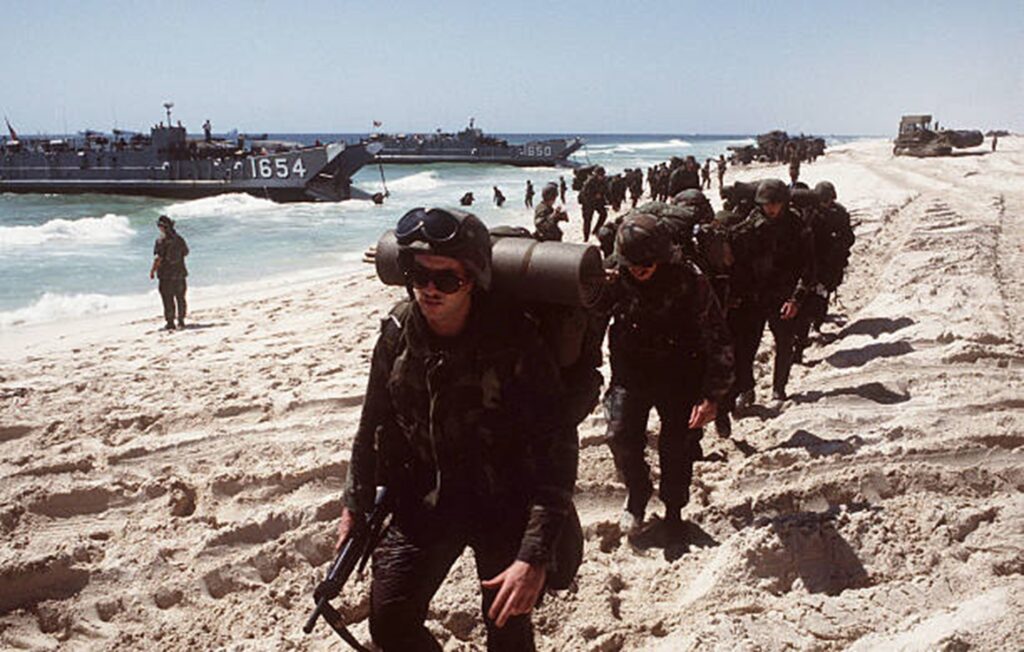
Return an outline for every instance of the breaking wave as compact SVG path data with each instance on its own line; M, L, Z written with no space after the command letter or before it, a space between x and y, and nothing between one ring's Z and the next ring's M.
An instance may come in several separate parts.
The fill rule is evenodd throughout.
M394 180L388 180L388 188L393 191L412 192L422 192L436 189L442 186L443 183L435 171L424 171Z
M10 248L51 244L115 244L128 240L137 233L130 225L128 218L114 214L107 214L99 218L90 217L72 220L57 218L38 225L0 226L0 250Z
M281 209L281 205L267 199L262 199L243 193L231 193L182 202L170 206L163 211L174 220L183 219L234 216L273 211Z
M153 297L154 291L144 295L133 295L113 296L101 294L75 294L45 293L36 301L28 306L10 311L0 312L0 328L55 321L61 319L74 318L137 308L148 302L158 305Z
M630 143L622 143L611 146L607 151L613 153L634 153L643 151L662 150L670 150L691 147L692 143L678 138L674 138L666 141L661 141Z

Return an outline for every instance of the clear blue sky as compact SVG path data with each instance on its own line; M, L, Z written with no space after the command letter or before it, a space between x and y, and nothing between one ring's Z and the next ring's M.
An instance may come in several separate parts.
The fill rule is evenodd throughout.
M1024 3L1017 1L758 2L505 1L219 2L18 2L7 0L0 42L0 109L24 132L112 127L145 128L161 118L164 99L176 102L175 115L195 132L208 116L216 129L287 132L365 132L376 118L389 130L459 129L471 115L487 130L496 132L749 133L778 127L811 133L891 134L901 113L931 112L949 127L1024 129Z

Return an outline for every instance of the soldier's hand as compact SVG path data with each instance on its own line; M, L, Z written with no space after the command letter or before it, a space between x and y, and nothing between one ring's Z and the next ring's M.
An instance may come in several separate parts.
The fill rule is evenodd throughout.
M152 281L155 277L155 272L151 270L149 274L150 281L151 279Z
M336 555L339 553L342 546L349 533L352 529L355 523L355 517L347 507L343 507L338 528L338 535L334 550Z
M688 428L693 429L698 429L714 420L717 415L717 404L709 399L705 399L699 404L694 406L691 412Z
M780 311L780 317L784 320L790 320L796 317L799 309L797 303L791 300L784 303Z
M497 594L487 614L497 627L503 627L510 617L529 613L535 605L546 580L546 569L541 565L535 565L517 560L494 578L480 582L485 590L497 590Z

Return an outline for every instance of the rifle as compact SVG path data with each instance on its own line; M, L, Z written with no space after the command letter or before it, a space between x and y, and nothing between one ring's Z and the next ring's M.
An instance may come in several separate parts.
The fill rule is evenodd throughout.
M388 524L391 510L386 500L387 494L386 488L378 486L373 509L366 517L358 518L342 543L340 550L326 577L316 588L313 596L316 606L303 628L305 634L311 633L319 617L323 618L342 639L353 649L359 652L370 652L367 648L361 645L347 629L340 613L330 604L330 600L338 596L355 569L361 576L372 553L382 538Z

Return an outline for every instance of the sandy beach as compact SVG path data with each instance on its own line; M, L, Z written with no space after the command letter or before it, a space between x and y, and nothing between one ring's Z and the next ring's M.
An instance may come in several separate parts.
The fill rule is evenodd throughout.
M542 650L998 650L1024 647L1024 160L1024 137L1006 137L998 148L939 159L892 158L889 141L864 141L838 147L802 171L804 182L832 181L853 218L857 240L833 320L790 380L790 398L779 413L763 407L736 423L732 440L704 433L706 460L697 465L686 540L628 542L616 524L625 494L604 441L605 419L599 409L580 427L581 459L576 499L588 540L576 588L546 597L533 618ZM0 335L0 647L7 649L315 650L344 649L324 623L309 637L300 631L330 557L346 467L379 320L404 291L382 286L369 268L320 274L292 283L252 284L230 292L193 292L190 329L163 333L157 297L147 310L6 330ZM447 650L482 650L477 581L470 556L462 557L433 602L428 625ZM368 581L347 586L344 611L358 637L367 642ZM783 166L730 168L725 181L787 175ZM770 397L770 336L758 357L759 399ZM579 210L572 204L569 230L579 231Z

